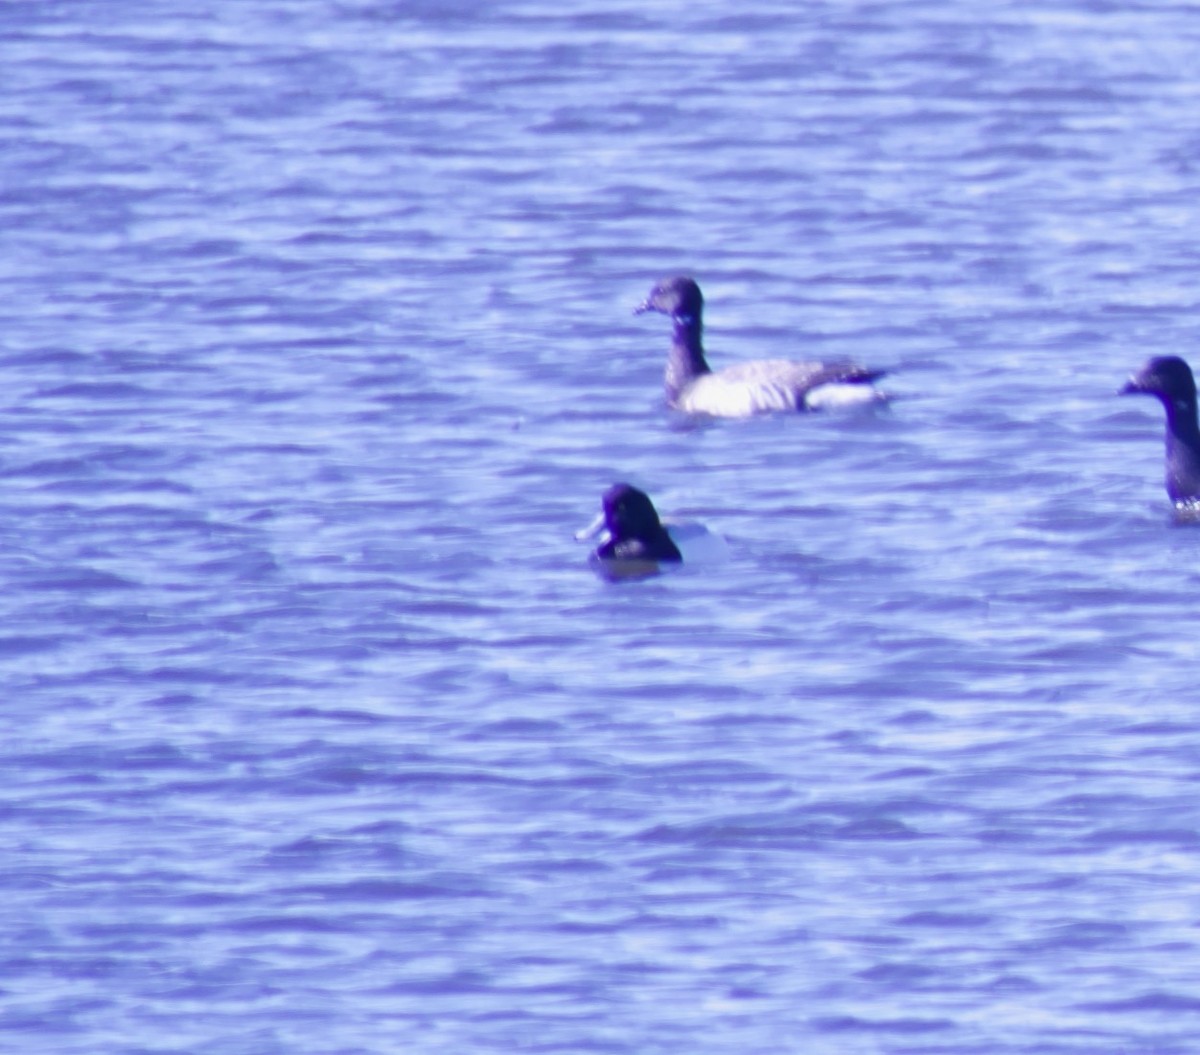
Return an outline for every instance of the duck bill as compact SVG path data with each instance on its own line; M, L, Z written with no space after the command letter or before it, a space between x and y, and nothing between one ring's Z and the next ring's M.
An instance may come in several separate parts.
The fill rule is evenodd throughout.
M1138 394L1144 391L1136 375L1130 378L1117 392L1118 395Z
M585 527L575 533L574 538L578 541L585 541L594 538L605 530L605 513L601 511L594 520Z
M634 316L643 314L655 310L649 300L645 300L634 308L633 312Z

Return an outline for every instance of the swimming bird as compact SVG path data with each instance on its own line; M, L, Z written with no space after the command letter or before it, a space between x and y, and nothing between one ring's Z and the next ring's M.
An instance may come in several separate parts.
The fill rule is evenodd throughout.
M645 574L656 572L658 563L678 563L682 561L682 554L664 527L651 500L644 492L626 483L618 483L610 487L602 497L602 511L593 523L575 535L578 540L594 537L604 531L604 538L590 558L593 563L601 562L606 566L613 561L622 573Z
M1176 355L1151 358L1119 391L1119 395L1140 393L1157 396L1166 411L1166 489L1173 503L1188 504L1200 501L1200 430L1197 419L1197 391L1192 371L1186 361Z
M707 364L702 344L703 295L693 278L681 275L665 278L656 284L645 301L635 309L635 315L653 311L668 315L675 326L664 379L668 405L687 413L724 417L745 417L770 412L811 410L830 406L875 403L885 398L871 383L885 373L844 360L825 363L781 360L756 360L714 371Z

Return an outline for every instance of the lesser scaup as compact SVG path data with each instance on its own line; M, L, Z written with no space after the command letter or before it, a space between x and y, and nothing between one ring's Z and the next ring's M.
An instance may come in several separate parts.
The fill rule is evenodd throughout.
M681 563L682 554L663 525L651 500L644 492L626 483L618 483L609 488L602 497L602 511L593 523L575 535L580 540L593 537L603 531L605 537L591 556L591 561L610 573L615 572L621 576L654 573L659 563Z
M1190 505L1200 501L1200 428L1197 421L1197 392L1192 370L1182 358L1175 356L1153 357L1119 390L1120 394L1149 394L1158 398L1166 411L1166 489L1173 503Z
M697 283L689 276L672 276L659 281L634 314L655 311L669 316L675 326L665 374L665 386L668 405L685 412L720 417L745 417L769 412L813 410L829 406L881 402L885 397L870 384L885 372L869 369L849 361L819 362L797 362L785 360L756 360L713 372L707 363L702 346L703 297Z

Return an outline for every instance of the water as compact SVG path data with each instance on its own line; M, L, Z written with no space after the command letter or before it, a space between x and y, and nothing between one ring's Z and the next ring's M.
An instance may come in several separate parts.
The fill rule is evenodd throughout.
M1162 487L1161 410L1113 392L1149 354L1191 354L1198 325L1200 125L1194 9L1184 4L881 2L436 3L297 0L179 5L9 2L0 12L0 355L8 407L0 422L0 652L4 685L0 1048L27 1053L673 1052L1194 1052L1200 1033L1198 738L1194 622L1200 531L1173 522ZM629 314L656 278L691 271L707 292L711 360L846 355L893 370L889 411L690 425L662 409L666 320ZM636 584L599 581L573 537L620 478L648 489L663 513L703 522L727 541L727 558Z

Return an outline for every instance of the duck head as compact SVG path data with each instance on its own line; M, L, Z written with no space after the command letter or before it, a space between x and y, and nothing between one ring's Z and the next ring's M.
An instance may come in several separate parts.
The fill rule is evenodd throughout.
M673 320L687 324L699 323L703 309L703 297L699 287L693 279L687 276L672 276L661 280L652 289L644 302L636 308L634 314L640 314L653 311L670 316Z

